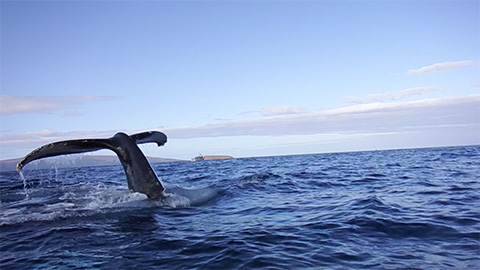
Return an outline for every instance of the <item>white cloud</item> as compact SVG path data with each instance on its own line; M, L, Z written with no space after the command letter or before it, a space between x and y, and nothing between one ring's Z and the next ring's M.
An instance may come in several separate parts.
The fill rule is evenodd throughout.
M346 99L351 102L357 104L377 102L393 101L397 101L412 96L417 95L421 95L425 93L442 91L442 89L437 87L428 86L424 87L418 87L401 90L402 91L384 93L370 94L365 98L357 97L347 97Z
M101 101L114 99L117 97L99 96L22 96L0 95L0 114L5 115L10 114L33 113L50 113L74 106L76 106L86 102L97 101Z
M416 95L421 95L424 93L430 92L441 91L442 89L436 87L432 87L430 86L428 87L418 87L406 89L393 94L391 98L393 100L399 100L405 98L409 96Z
M83 131L61 132L56 132L48 130L42 130L40 131L28 132L17 134L10 134L2 133L0 136L0 145L7 145L21 147L25 145L35 145L39 146L42 144L63 140L72 139L95 138L107 138L113 136L115 132L113 131Z
M387 140L386 133L393 138L402 138L407 142L412 139L411 145L417 146L420 144L412 134L422 135L422 145L434 145L435 140L439 137L443 138L442 145L463 143L480 143L480 95L459 97L428 99L406 102L400 102L360 104L319 112L243 121L225 121L207 125L163 128L158 129L167 134L170 142L167 146L173 145L181 139L191 139L210 138L215 142L215 138L224 137L224 142L231 138L242 136L254 141L256 136L328 135L341 136L357 136L363 134L369 134L369 138L373 138L375 134L382 134ZM62 140L85 138L109 138L117 131L79 131L66 133L47 131L43 131L18 134L0 134L0 147L2 151L2 158L8 158L21 156L46 143ZM239 147L245 148L248 144L243 144ZM139 131L124 131L128 133L133 133ZM375 145L373 141L369 144Z
M284 106L280 106L276 107L272 107L263 109L259 111L262 115L269 116L287 115L300 114L308 112L308 110L304 107Z
M398 132L419 129L428 126L480 125L480 95L462 97L431 99L426 99L418 101L385 103L379 102L375 103L354 105L321 112L272 118L243 121L233 121L200 126L166 128L164 130L170 138L181 139L204 137L239 136L245 135L256 136L271 136L317 134L328 133L355 133Z
M463 61L449 62L437 63L422 67L418 69L412 70L410 70L406 73L409 75L414 75L425 74L429 73L442 71L452 69L456 69L473 65L474 61L470 60L467 60Z

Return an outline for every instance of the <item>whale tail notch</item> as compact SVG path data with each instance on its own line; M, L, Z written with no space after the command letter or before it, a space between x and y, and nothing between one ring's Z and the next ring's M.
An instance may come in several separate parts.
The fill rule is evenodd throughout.
M116 153L126 173L128 186L130 191L146 194L151 199L158 199L164 196L163 190L165 190L144 155L136 144L149 143L155 143L159 146L164 145L167 141L167 137L164 133L155 131L149 131L136 134L129 136L121 132L108 139L87 139L60 141L44 145L34 150L25 156L17 165L18 172L27 164L37 159L62 155L90 152L105 149L109 149Z

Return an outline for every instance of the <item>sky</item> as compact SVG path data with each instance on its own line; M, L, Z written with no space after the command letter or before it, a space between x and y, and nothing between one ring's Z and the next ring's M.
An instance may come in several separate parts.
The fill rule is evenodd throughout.
M61 140L110 137L119 131L132 133L149 130L163 131L168 137L168 144L159 148L154 145L140 146L147 156L188 159L200 154L222 154L243 157L480 144L480 2L474 1L151 1L1 1L0 5L0 159L19 158L43 144Z

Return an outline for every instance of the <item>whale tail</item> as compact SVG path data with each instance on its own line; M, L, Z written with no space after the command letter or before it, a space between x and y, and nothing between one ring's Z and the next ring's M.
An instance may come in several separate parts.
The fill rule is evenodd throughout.
M128 186L130 191L146 194L151 199L158 199L163 197L165 188L161 184L147 160L137 145L143 143L157 143L158 147L166 144L167 138L165 134L157 131L151 131L136 134L129 136L124 133L117 133L112 138L104 139L87 139L60 141L45 145L34 150L25 156L17 165L18 172L27 164L35 160L43 158L61 155L90 152L105 149L109 149L116 153L126 173Z

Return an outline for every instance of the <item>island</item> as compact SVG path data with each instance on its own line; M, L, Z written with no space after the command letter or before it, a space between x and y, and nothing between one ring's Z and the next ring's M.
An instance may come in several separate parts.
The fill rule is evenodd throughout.
M54 168L91 167L121 165L117 156L111 155L102 155L80 154L74 154L69 156L57 157L52 157L41 160L37 160L29 164L25 168L25 170L49 169ZM16 165L24 158L15 158L17 159L0 160L0 172L15 171L16 169ZM152 164L156 163L173 162L180 162L186 160L182 160L167 158L150 157L146 156L147 160Z
M232 156L224 155L201 155L201 154L197 156L191 159L193 160L190 161L200 161L217 160L222 160L233 159L233 157Z

